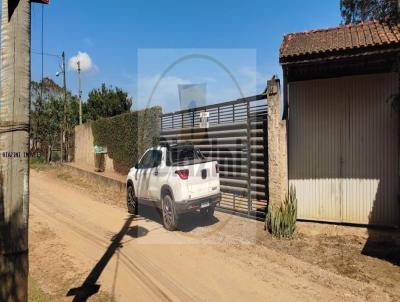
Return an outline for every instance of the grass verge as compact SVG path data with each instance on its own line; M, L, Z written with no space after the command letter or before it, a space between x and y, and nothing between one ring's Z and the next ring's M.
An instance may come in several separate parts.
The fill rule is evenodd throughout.
M49 295L48 295L42 291L38 285L38 284L32 277L28 277L28 301L31 302L49 302L51 301Z

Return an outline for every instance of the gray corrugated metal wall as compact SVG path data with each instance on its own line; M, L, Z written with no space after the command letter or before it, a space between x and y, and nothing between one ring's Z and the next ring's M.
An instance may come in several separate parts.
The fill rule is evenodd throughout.
M303 219L363 224L372 224L393 226L399 224L399 206L398 202L399 182L398 170L399 164L399 116L391 107L389 97L398 90L397 74L389 73L297 82L289 83L289 183L296 187L298 202L298 218Z

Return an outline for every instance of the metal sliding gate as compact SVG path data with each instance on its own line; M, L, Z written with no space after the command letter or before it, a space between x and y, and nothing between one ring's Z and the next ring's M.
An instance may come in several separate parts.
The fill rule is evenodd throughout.
M220 168L220 175L222 198L219 208L223 210L232 211L258 218L264 218L268 197L268 167L267 138L267 108L266 95L259 95L251 97L244 98L233 101L165 114L161 118L161 139L170 143L191 142L202 151L206 157L218 161ZM204 112L208 112L208 121L207 126L204 125Z

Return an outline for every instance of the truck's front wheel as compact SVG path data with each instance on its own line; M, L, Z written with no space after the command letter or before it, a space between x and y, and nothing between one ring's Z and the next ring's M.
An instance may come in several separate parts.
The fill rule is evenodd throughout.
M178 216L175 209L174 202L170 195L165 195L162 200L162 206L163 222L164 226L167 230L172 231L176 230L178 225Z

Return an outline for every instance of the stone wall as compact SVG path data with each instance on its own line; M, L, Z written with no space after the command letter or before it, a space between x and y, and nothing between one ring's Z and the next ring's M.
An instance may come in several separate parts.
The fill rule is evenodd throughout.
M284 199L288 191L288 175L287 152L287 141L286 120L282 120L282 116L280 102L280 80L273 77L272 79L268 81L267 88L268 112L268 181L269 203L278 206Z
M90 122L75 127L75 131L74 156L74 162L79 165L86 166L90 166L94 168L95 167L94 160L94 146L93 141L94 141ZM105 156L105 171L114 172L113 164L113 160L106 155Z

